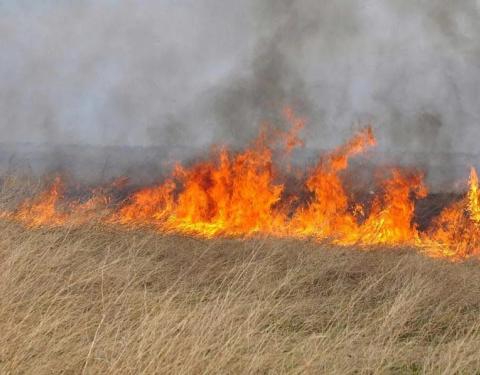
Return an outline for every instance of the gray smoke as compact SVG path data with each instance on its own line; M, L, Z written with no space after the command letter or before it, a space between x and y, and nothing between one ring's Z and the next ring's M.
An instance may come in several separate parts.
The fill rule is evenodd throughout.
M242 143L255 134L261 121L281 123L281 109L288 104L308 119L307 145L316 148L331 147L346 139L357 126L371 121L377 132L382 150L400 152L453 152L478 153L480 134L480 46L479 1L349 0L302 0L228 1L220 0L110 1L106 0L50 1L0 1L0 128L3 142L28 142L58 144L76 144L202 147L213 142Z

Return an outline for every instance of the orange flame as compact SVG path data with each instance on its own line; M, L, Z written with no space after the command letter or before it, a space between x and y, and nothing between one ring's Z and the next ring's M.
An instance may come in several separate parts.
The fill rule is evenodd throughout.
M60 177L56 177L53 183L49 189L39 194L39 196L32 199L28 199L20 205L19 210L12 216L16 219L32 227L47 225L55 226L62 225L66 219L66 215L61 212L57 207L61 198L63 197L64 189L64 184Z
M469 189L464 199L451 205L443 210L439 217L435 219L427 237L429 241L434 241L436 248L434 252L434 256L450 256L463 258L480 254L480 225L479 216L480 210L479 201L480 197L478 176L476 171L472 166L469 181Z
M84 202L75 201L69 202L64 202L65 184L61 177L57 176L49 188L30 199L25 200L18 208L15 212L2 212L0 217L17 221L22 223L29 227L34 227L49 226L58 227L66 225L82 225L99 217L99 211L106 208L111 200L102 188L94 189L89 199Z
M283 157L289 156L294 148L305 145L298 135L306 123L289 108L284 111L285 118L291 125L291 130L283 133L269 134L267 129L263 129L257 139L242 152L233 152L224 147L215 151L211 160L196 163L190 166L176 165L170 177L155 186L139 189L117 207L111 203L111 189L121 189L125 181L116 181L109 188L101 187L91 191L87 200L67 199L65 184L60 178L56 178L49 189L22 203L12 212L1 212L0 218L18 221L30 227L48 226L83 225L97 219L108 225L121 225L127 228L137 228L141 226L152 226L163 232L171 231L208 237L265 235L302 238L309 237L339 245L357 245L361 247L374 245L413 246L432 256L456 259L480 255L480 200L479 181L475 168L471 169L468 191L462 199L445 208L426 230L420 231L415 220L415 201L426 197L428 193L421 173L392 169L388 179L384 179L370 203L354 200L345 187L342 179L350 159L376 145L376 141L371 126L363 129L342 146L323 156L302 180L304 197L287 192L284 175L274 156L281 147Z
M306 208L299 210L293 218L292 223L293 232L297 234L314 236L318 238L336 238L341 237L346 233L356 232L358 228L354 216L348 212L348 199L338 173L347 168L349 158L361 152L368 147L375 145L375 140L372 129L369 127L353 137L351 141L336 150L326 158L321 160L306 181L307 189L315 196Z
M116 216L120 223L143 222L155 223L165 229L182 231L212 236L217 234L238 235L247 235L260 232L271 233L282 224L283 216L274 212L274 206L279 200L284 187L273 183L274 175L272 161L272 151L266 144L265 133L262 133L252 147L239 154L234 155L225 149L221 150L216 163L209 162L199 163L189 168L178 165L175 169L172 179L156 187L142 190L135 194L130 202L120 210ZM174 194L177 188L182 188L175 199Z
M475 222L476 224L480 224L480 217L479 184L478 176L476 171L472 166L471 170L469 184L470 186L468 194L468 209L470 216L471 220Z
M427 194L427 190L423 182L423 176L419 174L405 174L398 170L393 170L391 178L384 183L384 192L382 197L375 197L369 217L357 232L352 232L347 235L344 243L348 244L357 243L369 245L399 245L416 244L419 240L419 235L413 220L415 207L412 198L424 198Z

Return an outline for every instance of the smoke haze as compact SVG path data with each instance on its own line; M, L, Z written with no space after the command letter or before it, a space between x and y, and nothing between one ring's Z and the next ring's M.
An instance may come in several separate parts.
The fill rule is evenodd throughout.
M347 138L355 127L371 121L378 135L380 149L398 151L457 152L478 153L480 134L480 47L479 2L474 0L457 1L369 0L360 2L352 0L320 1L309 0L225 1L218 0L136 1L0 1L0 127L3 143L27 142L61 144L192 146L199 147L215 142L242 143L256 133L260 121L277 122L283 106L290 105L309 120L305 133L309 147L330 147Z

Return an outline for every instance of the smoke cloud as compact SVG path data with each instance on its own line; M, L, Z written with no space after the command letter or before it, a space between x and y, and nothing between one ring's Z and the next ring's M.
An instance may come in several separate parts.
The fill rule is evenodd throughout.
M480 47L479 2L474 0L439 2L406 0L326 1L305 0L227 1L220 0L132 1L4 1L0 1L0 127L3 143L27 142L57 144L74 144L202 147L213 142L241 143L255 134L261 121L278 122L283 105L291 105L308 120L307 146L318 148L330 147L345 139L360 123L373 122L381 147L385 151L478 153L480 134Z

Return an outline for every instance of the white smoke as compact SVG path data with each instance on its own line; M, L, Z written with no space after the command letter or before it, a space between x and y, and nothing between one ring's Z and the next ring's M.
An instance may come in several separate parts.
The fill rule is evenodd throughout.
M3 142L47 142L57 144L142 145L201 145L217 141L236 142L249 138L263 119L273 119L284 104L292 104L309 120L307 144L313 147L329 147L346 138L356 124L372 121L384 149L401 151L454 152L479 153L480 119L480 49L479 2L474 0L439 2L404 0L330 1L296 0L236 1L232 0L120 1L23 1L0 1L0 128Z

